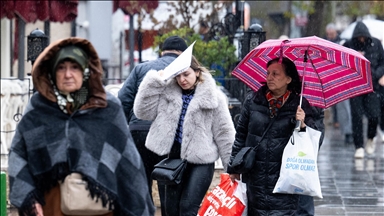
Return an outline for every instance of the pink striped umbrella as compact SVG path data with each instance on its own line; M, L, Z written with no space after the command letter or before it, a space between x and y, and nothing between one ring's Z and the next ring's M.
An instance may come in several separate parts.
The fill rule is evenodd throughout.
M368 93L373 91L370 63L363 55L356 51L342 46L315 36L298 38L286 40L267 40L251 51L247 55L236 67L232 73L232 75L243 81L252 89L256 92L266 81L267 72L266 68L267 62L282 55L295 63L303 82L303 86L302 95L314 106L322 108L327 108L341 101L360 95Z

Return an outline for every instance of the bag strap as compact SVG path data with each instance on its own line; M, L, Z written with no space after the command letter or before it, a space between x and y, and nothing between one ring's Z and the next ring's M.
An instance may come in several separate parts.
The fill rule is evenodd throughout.
M261 139L260 139L258 144L262 141L268 131L273 123L274 123L277 118L278 114L271 120L273 121L270 121L268 125L267 126L267 127L262 135ZM259 145L257 145L253 147L253 149L257 149L255 148Z

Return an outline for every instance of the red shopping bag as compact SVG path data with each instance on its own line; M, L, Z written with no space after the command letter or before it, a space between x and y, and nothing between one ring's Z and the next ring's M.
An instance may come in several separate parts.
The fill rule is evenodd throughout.
M198 216L242 216L244 210L246 206L247 201L246 194L246 184L239 181L232 182L228 173L222 173L220 177L221 177L221 182L210 192L206 195L198 212Z

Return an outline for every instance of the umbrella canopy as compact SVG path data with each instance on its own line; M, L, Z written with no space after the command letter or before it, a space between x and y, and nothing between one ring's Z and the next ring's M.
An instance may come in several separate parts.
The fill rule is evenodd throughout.
M281 56L288 58L295 63L299 73L303 80L303 88L302 95L309 101L311 105L323 108L327 108L341 101L363 94L368 93L373 91L370 63L363 55L353 50L320 38L315 36L285 40L267 40L251 51L247 55L236 67L231 74L243 81L252 89L256 91L266 82L267 73L266 66L268 61Z

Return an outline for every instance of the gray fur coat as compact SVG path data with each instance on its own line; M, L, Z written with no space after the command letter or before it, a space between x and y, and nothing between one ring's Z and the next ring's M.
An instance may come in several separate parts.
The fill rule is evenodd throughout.
M225 96L216 86L215 81L210 74L202 73L204 78L204 82L198 84L195 91L194 96L189 105L184 120L181 150L181 158L186 159L189 163L202 164L213 163L220 157L226 170L235 136L235 130L228 107ZM146 120L153 120L149 133L146 140L146 147L152 151L159 155L165 155L169 153L173 145L176 131L182 108L182 90L174 78L166 82L162 80L157 71L151 70L146 75L139 87L137 96L134 103L134 113L138 118Z

